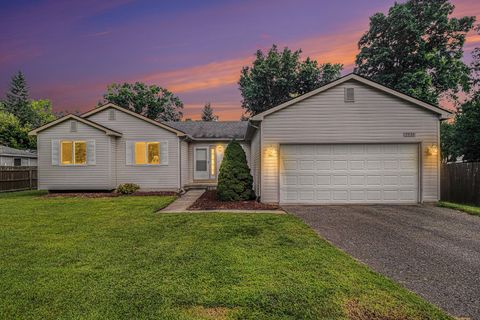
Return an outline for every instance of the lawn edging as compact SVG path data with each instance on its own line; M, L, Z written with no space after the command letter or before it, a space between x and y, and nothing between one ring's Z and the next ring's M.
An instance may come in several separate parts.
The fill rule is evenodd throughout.
M451 202L441 201L436 205L440 207L453 209L467 213L471 215L473 215L480 216L480 207L462 204L453 203Z

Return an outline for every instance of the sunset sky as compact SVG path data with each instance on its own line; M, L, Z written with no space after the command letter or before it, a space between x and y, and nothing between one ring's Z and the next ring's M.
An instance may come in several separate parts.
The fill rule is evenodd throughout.
M240 104L241 99L237 84L242 66L250 64L257 49L267 49L273 44L303 50L303 57L310 56L321 62L344 63L344 73L352 70L358 39L367 30L370 16L379 11L386 12L395 1L379 0L337 0L333 1L305 0L236 0L141 1L127 0L97 1L16 0L12 1L0 0L0 95L3 96L12 74L19 70L25 72L32 97L49 99L53 102L54 110L83 111L93 108L100 99L107 85L113 82L127 82L142 81L168 88L180 97L185 104L184 115L197 120L204 102L210 102L221 120L238 120L242 112ZM455 16L474 15L480 18L480 0L453 0L456 7ZM469 37L465 48L467 61L473 48L480 45L480 37L472 33Z

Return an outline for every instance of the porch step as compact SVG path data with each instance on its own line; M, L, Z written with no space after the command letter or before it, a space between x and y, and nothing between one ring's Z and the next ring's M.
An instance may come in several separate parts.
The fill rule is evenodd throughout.
M191 190L200 190L198 189L207 190L215 190L217 185L216 183L197 183L193 184L189 184L184 186L184 188L186 191Z

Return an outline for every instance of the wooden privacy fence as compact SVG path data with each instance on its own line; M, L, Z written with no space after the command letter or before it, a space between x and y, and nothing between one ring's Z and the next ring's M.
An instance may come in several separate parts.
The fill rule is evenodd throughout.
M33 189L37 189L37 167L4 167L0 166L0 192L13 191Z
M441 171L441 200L446 201L480 206L480 162L473 162L469 163L458 163L442 164Z

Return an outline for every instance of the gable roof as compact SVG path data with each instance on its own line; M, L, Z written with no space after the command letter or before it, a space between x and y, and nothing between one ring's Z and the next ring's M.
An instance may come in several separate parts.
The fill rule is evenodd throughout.
M51 127L70 119L72 119L83 123L87 125L95 128L101 131L105 132L105 134L112 136L117 136L119 137L123 135L119 132L108 128L95 122L89 120L72 114L70 114L55 120L40 127L30 131L28 135L35 135L44 130Z
M33 152L25 150L22 150L14 148L8 147L9 146L0 145L0 155L5 156L18 156L32 158L37 158L37 154Z
M375 88L421 107L429 110L439 115L441 119L448 119L453 113L447 110L410 96L385 86L361 76L353 73L347 75L324 85L312 91L265 111L252 117L250 120L255 121L259 121L263 120L265 116L276 112L301 101L325 91L338 85L350 80L355 80L368 86Z
M232 140L230 139L244 140L248 125L248 121L189 121L175 122L171 122L164 122L169 126L184 132L193 139L198 140L213 140L211 139L220 140Z
M82 118L87 118L92 115L102 111L109 108L113 108L120 111L147 122L177 134L177 136L183 136L186 134L181 131L163 123L153 120L142 115L127 109L119 106L112 103L106 103L106 104L86 112L81 115Z

